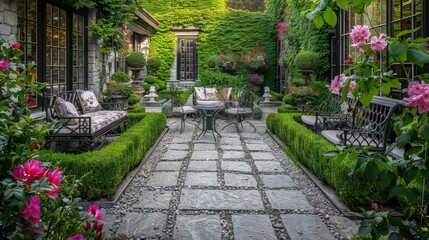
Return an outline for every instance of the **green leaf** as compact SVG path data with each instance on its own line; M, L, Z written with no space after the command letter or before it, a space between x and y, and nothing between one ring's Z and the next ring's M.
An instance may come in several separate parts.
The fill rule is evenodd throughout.
M322 16L318 15L313 18L313 22L316 27L316 28L320 29L323 25L324 24L324 20L323 20Z
M417 31L422 27L417 27L410 30L407 30L399 32L396 36L398 38L399 38L404 35L406 35Z
M415 47L409 47L407 50L406 55L408 60L413 63L418 65L422 68L424 64L429 63L429 54L427 51L423 51Z
M379 172L378 165L375 161L369 161L366 166L366 174L370 180L374 180L377 176Z
M417 168L412 166L407 168L406 168L404 172L404 181L405 181L407 185L416 177L417 172Z
M405 133L398 137L396 141L399 147L402 147L409 143L411 141L411 137L412 137L410 133L408 132Z
M331 7L327 6L325 12L323 13L323 17L326 23L328 23L330 26L335 27L337 23L337 16L335 12L333 11Z
M389 198L391 198L403 193L405 191L405 187L402 185L396 185L398 186L393 187L389 194Z
M337 150L331 150L333 151L329 151L323 154L325 156L331 156L329 157L333 156L337 156L339 153L339 151Z
M423 125L419 127L418 131L423 138L425 138L426 142L427 141L429 140L429 125Z
M373 95L368 93L361 93L363 94L359 97L359 101L365 106L369 106L373 97Z
M349 9L349 4L347 0L336 0L336 5L340 8L346 11L350 10Z
M402 240L403 238L399 233L395 232L391 232L391 233L388 238L390 240Z
M402 52L403 51L403 47L399 41L396 40L394 41L390 44L389 43L388 49L388 53L389 51L390 56L394 57L398 57Z
M370 234L372 229L371 226L362 226L362 224L359 228L358 233L359 236L364 236Z
M389 83L384 83L382 84L381 85L381 91L384 93L382 94L388 95L390 92L391 88Z
M384 189L389 186L392 182L395 176L390 170L385 170L387 171L384 171L381 177L381 181L380 186L383 190Z

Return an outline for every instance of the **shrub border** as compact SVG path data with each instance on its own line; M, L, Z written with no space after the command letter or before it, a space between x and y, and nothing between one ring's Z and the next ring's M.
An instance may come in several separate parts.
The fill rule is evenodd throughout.
M39 159L45 162L58 163L59 168L64 169L66 174L73 174L79 179L86 175L81 181L82 185L78 188L81 192L81 196L89 200L94 199L99 199L114 194L118 186L127 174L139 164L149 150L154 144L166 127L166 116L162 113L130 113L129 115L136 123L125 132L116 140L101 150L76 154L56 153L49 151L44 151L39 154ZM140 121L135 121L140 118Z
M379 179L372 181L368 180L363 170L359 170L353 175L349 177L349 173L354 169L355 163L350 161L346 158L340 162L336 157L323 156L323 154L331 150L336 150L335 146L321 136L316 134L301 124L300 123L300 113L272 113L268 115L266 120L267 128L279 138L283 142L287 144L289 152L293 154L295 158L294 160L305 166L323 182L333 188L346 205L352 208L359 206L364 206L369 202L374 201L384 203L387 201L387 193L380 188L379 183Z

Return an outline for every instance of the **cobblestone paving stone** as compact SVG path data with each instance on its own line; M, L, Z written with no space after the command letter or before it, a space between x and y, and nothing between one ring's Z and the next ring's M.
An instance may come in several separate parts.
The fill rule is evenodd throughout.
M273 141L265 131L265 123L253 120L257 128L256 134L246 122L243 128L230 126L221 132L221 128L231 121L220 119L217 123L217 129L223 135L216 143L210 132L196 140L200 130L189 124L185 128L183 134L179 134L180 122L173 123L154 152L140 169L118 202L112 207L106 210L106 236L110 239L117 236L129 239L269 239L343 239L324 216L341 216L309 178L285 155L283 150Z

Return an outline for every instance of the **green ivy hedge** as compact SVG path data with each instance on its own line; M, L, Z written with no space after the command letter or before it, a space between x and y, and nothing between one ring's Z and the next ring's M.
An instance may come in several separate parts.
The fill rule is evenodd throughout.
M378 185L379 180L371 181L367 178L363 172L359 171L350 177L349 173L354 169L355 163L348 160L338 161L337 158L322 155L329 151L336 149L334 145L329 142L321 136L316 134L304 126L299 123L301 113L272 113L268 115L266 120L268 129L277 135L281 140L287 144L287 151L295 161L303 164L315 174L318 178L326 183L334 189L342 200L350 207L363 206L369 202L373 201L383 203L387 202L387 194Z
M245 53L258 46L265 46L268 55L269 67L265 77L267 86L274 87L276 64L276 23L274 23L269 15L259 12L252 12L241 10L234 10L222 8L210 9L185 9L179 8L169 11L151 12L160 23L157 31L151 38L151 57L156 57L160 59L162 64L158 72L160 79L165 80L170 79L171 74L170 69L174 61L176 45L176 38L171 29L178 26L185 27L195 26L200 29L198 36L197 46L198 52L198 65L200 72L208 69L207 62L209 57L215 54L225 53L230 51L239 55ZM248 70L241 65L239 73L247 75ZM156 5L162 5L157 2Z
M158 138L166 125L166 118L164 114L160 113L129 113L127 121L131 124L136 123L126 131L115 141L100 150L78 154L72 154L56 153L49 151L40 152L39 159L42 161L56 163L68 174L75 175L78 179L82 177L82 184L79 189L81 193L81 197L89 200L107 197L114 193L117 187L126 175L135 167L139 164L147 152L152 146Z
M226 5L225 0L177 0L171 1L173 0L162 0L152 1L146 0L148 1L144 1L143 5L145 10L146 10L150 13L166 13L178 10L179 9L201 10L203 9L207 10L208 9L225 9Z

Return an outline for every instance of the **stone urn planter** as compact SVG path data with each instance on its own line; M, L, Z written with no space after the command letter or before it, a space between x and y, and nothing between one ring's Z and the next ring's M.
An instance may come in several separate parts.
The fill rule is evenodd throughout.
M127 110L128 108L128 100L129 96L121 95L111 95L111 102L116 103L122 103L124 107L124 110Z
M128 67L128 71L129 69L132 73L132 76L131 77L133 81L133 84L136 80L137 81L142 78L141 73L142 70L144 70L144 68L134 68Z

